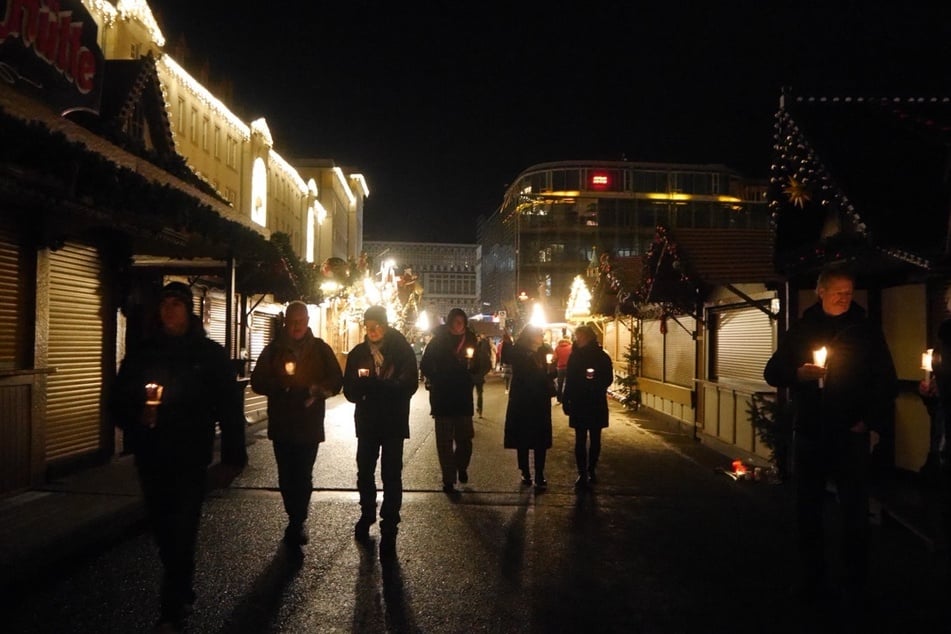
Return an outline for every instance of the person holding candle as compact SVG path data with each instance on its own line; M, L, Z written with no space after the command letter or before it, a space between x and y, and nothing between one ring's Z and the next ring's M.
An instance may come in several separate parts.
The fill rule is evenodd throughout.
M115 425L123 430L125 447L133 453L150 526L163 568L158 627L179 632L196 597L192 586L195 569L195 545L207 486L227 486L247 464L244 418L235 370L223 347L207 337L200 318L193 314L193 296L189 285L173 281L162 288L159 294L157 331L138 345L130 345L110 393L109 410ZM207 466L213 461L216 423L221 431L221 461L210 470Z
M468 469L472 454L472 440L474 436L473 413L473 387L489 368L482 368L484 362L483 355L476 355L478 344L476 334L469 328L467 314L457 307L449 311L444 324L436 328L421 361L421 370L429 384L429 397L432 415L434 419L437 456L440 462L443 491L449 495L457 495L455 485L457 478L463 484L468 483Z
M599 345L595 332L589 325L582 325L575 329L575 341L568 359L562 396L562 409L569 418L569 426L575 430L575 444L574 451L578 475L576 486L583 489L597 480L596 467L600 456L602 429L609 425L607 389L613 381L613 366L610 358Z
M819 302L805 310L801 318L786 332L764 370L764 379L772 386L789 389L795 407L794 434L794 468L798 537L802 575L795 589L801 600L821 600L832 587L840 585L829 578L825 556L824 507L828 479L834 479L841 511L841 552L845 569L844 588L848 607L859 609L867 588L868 572L870 454L878 442L880 433L891 423L898 384L892 358L881 328L867 317L865 310L852 300L855 276L845 267L832 265L820 272L816 290ZM816 351L826 348L825 360L814 356Z
M365 337L348 354L343 380L343 392L348 401L355 403L354 417L357 440L357 483L361 515L354 528L354 538L363 543L369 539L369 527L377 521L376 505L377 491L375 476L377 461L380 460L383 497L380 513L380 557L395 557L398 526L401 521L403 444L409 436L410 399L419 387L418 371L415 354L411 345L400 332L389 327L386 309L381 306L372 306L364 312Z
M278 484L288 521L282 541L291 548L297 548L309 542L305 527L313 486L312 472L320 443L325 440L324 420L326 399L341 392L342 372L334 352L328 344L314 335L309 326L308 307L303 301L291 301L285 310L284 327L262 351L251 375L251 388L257 393L267 396L267 436L271 440L278 471Z
M504 447L516 450L517 465L522 475L522 485L531 486L533 482L529 462L529 452L533 452L536 491L543 491L548 488L545 473L547 450L552 444L551 398L555 395L555 371L553 366L546 361L546 356L552 349L544 343L544 333L539 327L528 325L521 331L511 351L512 377L504 427Z

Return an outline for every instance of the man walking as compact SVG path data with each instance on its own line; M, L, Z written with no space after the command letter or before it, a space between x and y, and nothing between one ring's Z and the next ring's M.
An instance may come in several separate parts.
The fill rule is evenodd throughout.
M304 526L307 518L313 487L312 473L319 446L325 439L324 423L326 399L340 392L342 385L342 372L332 349L321 339L314 336L308 325L309 318L307 304L294 300L286 307L284 329L263 350L251 375L251 386L254 391L268 397L267 434L272 443L278 470L278 483L288 521L282 542L294 549L309 542Z
M343 379L344 396L355 405L355 423L357 440L357 484L362 514L355 526L355 538L362 542L369 538L369 527L376 522L376 462L380 459L383 499L380 511L380 557L394 557L402 498L402 464L404 439L409 438L409 418L410 400L419 384L415 353L403 334L388 327L387 313L382 306L372 306L364 312L365 339L351 350L348 356Z
M820 599L829 582L825 557L823 514L827 478L834 478L842 515L841 548L845 566L845 589L850 608L858 609L866 588L868 566L870 453L879 440L879 433L891 420L898 384L891 356L882 331L867 318L865 310L852 301L855 276L844 267L833 266L823 270L817 281L818 302L806 310L800 320L791 327L764 369L764 379L771 385L790 389L797 413L795 423L795 465L797 517L802 576L797 592L803 600Z
M134 455L147 513L163 567L158 631L180 632L195 597L193 586L196 540L214 446L216 421L221 430L221 450L220 485L229 482L246 466L245 424L234 369L221 345L207 338L200 319L194 314L191 288L182 282L172 282L161 288L158 332L127 354L118 372L110 404L115 424L123 430L125 443Z
M454 308L447 314L446 323L436 329L424 353L421 363L422 372L429 382L431 413L435 420L436 447L442 475L443 491L451 496L457 494L455 484L457 477L462 484L469 482L467 470L471 459L474 432L473 421L473 395L474 376L481 376L479 357L475 354L477 349L476 335L468 326L468 317L460 308Z

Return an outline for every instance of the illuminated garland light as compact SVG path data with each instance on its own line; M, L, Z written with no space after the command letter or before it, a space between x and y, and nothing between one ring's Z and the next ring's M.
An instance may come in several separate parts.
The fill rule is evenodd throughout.
M571 286L566 313L566 320L570 320L574 317L585 317L590 315L590 309L592 296L582 276L578 275L574 279Z
M242 140L246 141L250 139L250 127L229 110L224 104L195 79L167 54L163 54L159 59L159 69L164 70L179 84L189 91L204 106L214 111L227 121L238 133ZM170 80L160 73L160 77L166 81ZM171 107L170 102L167 107Z

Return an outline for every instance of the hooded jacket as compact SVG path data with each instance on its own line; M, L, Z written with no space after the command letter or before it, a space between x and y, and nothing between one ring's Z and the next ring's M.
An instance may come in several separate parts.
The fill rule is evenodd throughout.
M858 422L864 422L868 429L881 432L892 419L893 402L899 392L896 372L883 333L867 317L864 308L853 302L845 314L830 317L822 309L821 303L817 303L806 310L801 319L790 328L765 367L764 378L772 387L790 387L796 410L795 426L799 432L808 435L833 435L845 433ZM795 371L804 364L813 362L813 351L825 346L827 350L826 375L821 389L818 381L799 382Z
M126 446L133 451L139 463L161 462L186 466L209 465L213 456L216 423L220 426L222 463L243 468L247 461L245 434L246 426L235 371L223 347L207 337L199 317L192 315L188 331L183 336L171 336L161 331L128 354L121 364L110 399L110 411L116 426L123 430ZM144 385L155 382L164 388L155 426L150 428L142 423L146 399Z
M321 339L314 336L309 327L300 341L296 341L283 329L275 339L264 348L251 375L251 387L257 393L268 397L267 410L268 414L267 435L272 440L309 444L323 442L325 438L324 422L325 412L325 399L340 392L342 385L342 372L333 350ZM296 367L293 375L288 375L284 365L293 361Z

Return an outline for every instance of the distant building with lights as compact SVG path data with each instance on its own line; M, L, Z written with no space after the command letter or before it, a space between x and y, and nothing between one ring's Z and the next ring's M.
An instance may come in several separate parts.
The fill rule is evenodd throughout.
M461 308L469 315L480 314L482 310L479 266L481 247L475 244L402 242L396 241L367 241L363 243L364 251L377 269L384 260L393 260L397 274L401 274L409 267L423 288L422 305L433 325L438 324L452 308Z
M525 308L526 301L542 302L552 322L564 316L573 278L596 266L602 253L621 258L646 254L659 224L673 228L766 228L769 222L765 182L750 180L723 165L672 164L617 161L562 161L533 165L514 178L498 209L479 226L477 239L482 247L482 300L494 312L505 310L511 318Z

